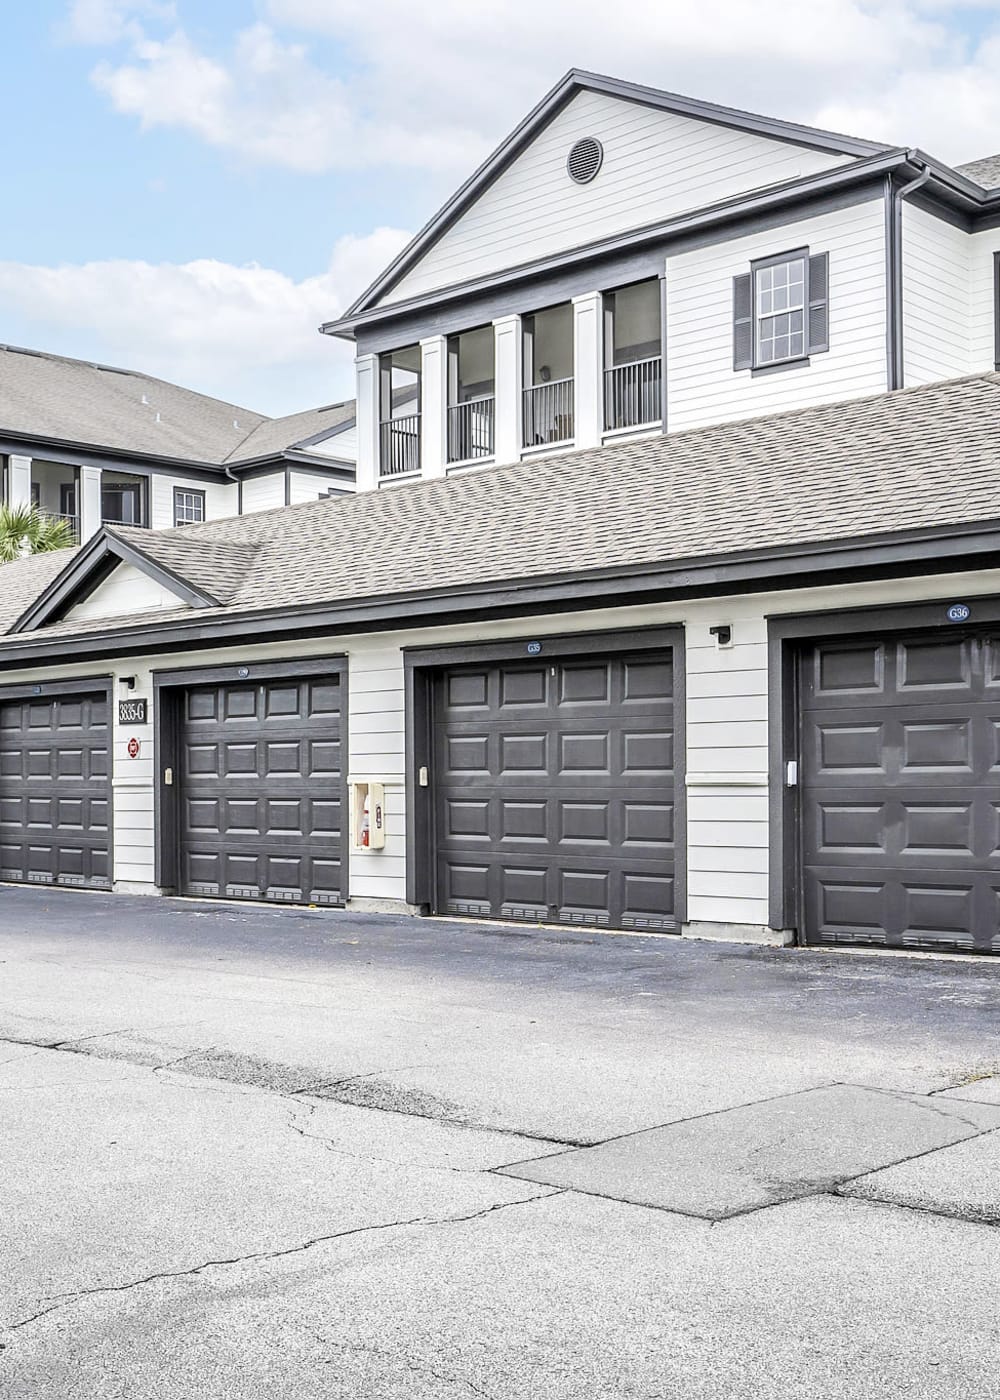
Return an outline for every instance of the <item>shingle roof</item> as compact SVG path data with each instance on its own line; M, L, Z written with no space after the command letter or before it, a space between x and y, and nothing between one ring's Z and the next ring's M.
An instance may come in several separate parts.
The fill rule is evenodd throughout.
M972 180L985 189L993 189L1000 188L1000 153L953 167L957 172Z
M214 465L280 453L334 423L319 409L275 419L145 374L16 347L0 346L0 430L16 435ZM337 406L348 417L353 417L353 403Z
M355 421L355 402L351 400L263 422L251 432L237 448L225 459L228 465L274 455L294 445L305 444L317 436Z
M28 606L68 564L80 552L75 548L34 555L12 562L0 565L0 632L6 632Z
M1000 519L1000 375L982 374L867 399L811 408L353 496L345 496L171 531L118 530L122 538L160 564L193 579L227 605L198 617L327 604L472 586L483 587L623 567L656 567L770 549ZM115 623L55 624L58 631L110 630Z

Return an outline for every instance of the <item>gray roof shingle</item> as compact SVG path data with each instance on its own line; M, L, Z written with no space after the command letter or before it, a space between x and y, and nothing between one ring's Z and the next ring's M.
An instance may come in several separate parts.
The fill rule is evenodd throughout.
M1000 188L1000 153L953 167L957 172L972 180L986 190Z
M78 554L78 548L73 548L34 555L12 562L0 565L0 632L6 632L29 605Z
M822 406L361 494L166 531L118 530L128 543L177 573L197 579L226 606L198 617L354 601L468 586L482 587L627 566L648 568L770 549L1000 519L1000 375L982 374L867 399ZM115 623L57 624L53 630L104 631Z
M274 419L145 374L10 346L0 346L0 429L13 435L214 465L277 454L336 423L320 409ZM338 405L335 411L353 418L354 405Z

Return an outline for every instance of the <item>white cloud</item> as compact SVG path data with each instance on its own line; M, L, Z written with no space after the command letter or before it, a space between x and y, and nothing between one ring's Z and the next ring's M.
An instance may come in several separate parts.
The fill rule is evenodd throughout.
M171 20L176 16L173 3L161 3L157 0L71 0L64 23L59 28L60 36L74 43L99 45L112 44L124 39L141 37L140 19Z
M114 260L50 267L0 261L0 312L6 321L21 316L46 332L45 349L143 370L273 415L352 395L353 347L319 336L317 326L343 309L404 244L408 234L384 227L364 238L348 236L337 242L325 273L297 281L276 270L255 265L237 266L205 258L180 265Z
M404 0L262 0L267 19L241 31L225 56L209 56L180 28L165 37L136 36L126 61L100 64L93 77L118 110L151 125L184 127L212 145L250 160L309 172L398 164L456 175L471 168L571 64L763 112L924 146L947 158L965 159L990 146L995 104L989 81L991 48L963 38L962 23L1000 28L998 6L964 0L810 0L808 6L786 0L700 0L631 0L627 21L599 0L438 0L430 7ZM325 71L317 55L333 40L340 77ZM122 0L76 0L77 6L122 8Z

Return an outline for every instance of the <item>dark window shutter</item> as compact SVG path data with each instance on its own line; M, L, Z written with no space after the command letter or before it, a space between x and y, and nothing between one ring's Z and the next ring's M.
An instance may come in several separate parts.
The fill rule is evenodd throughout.
M817 353L829 350L828 307L828 253L813 254L809 259L809 283L808 354Z
M733 370L749 369L753 368L753 355L754 339L752 283L751 274L744 274L733 278Z

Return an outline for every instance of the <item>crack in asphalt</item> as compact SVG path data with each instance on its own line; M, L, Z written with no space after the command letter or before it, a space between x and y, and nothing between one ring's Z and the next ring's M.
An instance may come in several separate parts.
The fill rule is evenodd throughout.
M160 1271L120 1284L98 1286L52 1296L45 1300L49 1305L35 1313L6 1326L3 1330L13 1334L57 1310L71 1306L84 1299L125 1293L156 1282L197 1276L209 1269L233 1267L248 1263L270 1261L304 1253L316 1246L355 1236L415 1226L425 1228L471 1222L496 1212L565 1194L563 1189L542 1191L513 1201L498 1202L477 1211L462 1215L437 1217L423 1216L359 1226L311 1238L299 1244L272 1251L258 1251L230 1258L210 1259L185 1269Z
M497 1400L491 1393L481 1388L467 1378L447 1373L419 1363L403 1354L360 1343L352 1343L330 1339L317 1334L316 1339L323 1347L332 1347L342 1353L376 1357L403 1365L409 1371L416 1375L421 1375L452 1384L464 1386L472 1395L480 1397L484 1400Z

